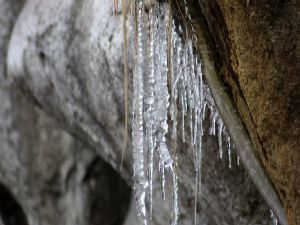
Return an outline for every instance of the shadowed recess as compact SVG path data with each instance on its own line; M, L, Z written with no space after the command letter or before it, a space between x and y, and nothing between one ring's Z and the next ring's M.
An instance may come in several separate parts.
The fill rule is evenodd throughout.
M0 183L0 217L1 217L4 224L5 225L28 225L28 223L24 212L21 206L17 201L12 194L4 185Z

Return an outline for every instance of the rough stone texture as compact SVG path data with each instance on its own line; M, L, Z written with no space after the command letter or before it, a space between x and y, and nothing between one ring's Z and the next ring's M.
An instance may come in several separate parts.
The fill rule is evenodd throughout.
M120 16L112 16L112 0L88 0L84 1L74 0L28 0L22 10L11 37L7 62L9 77L14 81L6 89L0 88L9 94L0 96L8 106L0 105L2 123L8 123L0 126L3 130L0 153L4 160L0 162L0 182L10 189L22 207L30 225L41 224L104 224L99 215L108 215L116 208L116 201L123 203L125 209L128 202L129 190L109 167L101 161L100 157L112 166L124 179L130 185L132 160L130 147L126 152L123 170L119 171L122 145L124 116L123 111L122 37ZM242 167L227 168L229 162L218 159L216 138L206 136L203 160L202 193L198 200L198 221L205 225L226 224L247 225L261 224L266 225L270 223L268 207L261 198ZM193 220L195 174L193 166L192 150L186 145L180 144L178 150L180 209L181 213L179 224L190 225ZM154 186L154 211L153 224L169 224L171 203L161 201L158 180ZM107 194L107 189L111 190L110 199L105 199L102 190ZM110 180L105 176L116 176L115 180ZM0 44L6 47L7 40ZM107 220L116 218L109 215ZM1 4L10 4L2 0ZM121 188L115 192L112 188ZM56 123L65 130L59 128Z
M201 7L216 45L214 49L220 57L219 65L220 73L235 101L240 114L250 134L259 158L272 181L283 203L290 225L300 224L300 186L299 182L300 172L299 166L300 160L299 148L300 144L300 104L299 100L300 94L299 60L300 32L299 26L300 10L299 1L290 0L284 1L232 1L228 0L216 1L199 0Z
M0 0L0 118L0 225L80 225L100 224L111 225L122 224L127 211L130 200L131 192L124 180L89 147L73 137L59 127L56 121L51 118L25 97L20 87L15 85L7 75L5 63L8 43L12 27L23 4L22 1Z
M64 131L50 118L25 99L20 92L13 91L12 101L13 107L18 107L12 111L14 112L18 111L13 119L15 124L15 130L18 140L19 146L15 146L7 140L7 149L2 148L0 153L3 160L0 166L0 179L7 187L13 191L23 208L29 224L76 224L80 225L91 224L121 224L126 214L130 198L130 189L114 170L109 166L93 151L89 147L74 139L70 135ZM1 205L0 209L4 216L7 214L6 209L10 203L1 198ZM13 218L18 216L17 208L13 208L10 212ZM8 219L4 220L5 225L24 224L19 222L7 223ZM16 158L15 162L8 158L9 154ZM8 181L12 177L17 180ZM11 138L11 133L7 135ZM15 153L12 151L19 151Z

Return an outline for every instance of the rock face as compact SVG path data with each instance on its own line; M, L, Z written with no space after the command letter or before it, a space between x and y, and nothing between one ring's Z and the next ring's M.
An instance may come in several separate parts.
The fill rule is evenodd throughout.
M16 134L17 142L13 143L7 141L8 148L1 151L2 162L0 171L1 182L12 191L22 206L25 215L24 219L20 219L18 208L9 205L14 204L12 200L1 197L1 203L0 210L3 217L4 224L19 224L23 225L30 224L83 224L120 224L126 214L130 200L130 190L124 180L92 150L81 142L73 138L59 127L55 121L22 96L23 94L12 91L13 95L12 100L13 105L19 111L14 119L15 127L14 134L8 134L9 138ZM7 131L11 132L12 127L7 127ZM8 212L11 217L7 217ZM14 180L10 181L13 176Z
M119 170L123 139L124 105L122 61L122 41L121 18L113 15L113 0L88 0L84 1L70 0L27 0L16 22L17 10L13 11L16 5L22 7L22 2L0 0L0 15L9 23L4 25L6 33L1 36L1 49L8 49L7 63L5 66L6 50L1 56L0 99L4 104L0 104L0 141L0 184L10 191L25 215L24 225L47 224L121 224L130 202L130 190L126 184L131 184L132 164L130 147L126 152L123 169ZM202 192L198 199L198 221L205 225L224 224L250 225L270 223L269 209L256 190L242 167L235 166L229 170L227 161L218 159L218 146L216 138L207 135L204 142L205 148L203 159ZM180 144L178 150L179 166L178 171L180 183L179 188L181 214L179 224L192 224L193 218L195 178L192 152L187 145ZM154 209L153 224L168 224L170 220L170 202L161 200L158 180L154 188ZM6 221L2 215L4 225L23 224ZM14 15L9 18L10 12Z
M23 4L21 1L6 1L0 1L0 30L1 34L0 43L1 48L0 63L0 175L0 225L55 225L72 225L103 224L108 225L121 224L125 217L130 202L131 192L125 181L86 144L79 140L74 138L60 127L54 119L50 117L28 98L25 98L20 86L16 86L6 74L6 55L9 37L18 12Z
M300 172L299 168L300 158L299 146L300 142L300 104L299 100L300 94L300 79L299 75L300 69L298 61L299 55L299 31L298 23L300 16L299 10L300 6L299 1L271 1L267 0L261 1L232 1L228 0L214 1L198 0L209 27L210 33L214 38L217 46L214 50L220 56L219 69L223 79L236 104L241 117L250 135L257 152L258 157L272 181L283 203L290 225L300 224L300 191L299 180Z

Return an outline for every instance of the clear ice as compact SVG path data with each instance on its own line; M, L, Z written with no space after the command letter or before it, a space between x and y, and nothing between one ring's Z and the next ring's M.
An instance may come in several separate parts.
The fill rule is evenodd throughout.
M137 39L135 44L136 52L134 62L133 85L133 107L132 138L134 147L133 152L134 188L138 214L142 221L143 225L147 225L146 204L146 191L148 184L145 173L144 152L144 125L143 121L144 111L144 84L143 80L144 68L144 58L143 39L142 26L143 6L143 2L139 0L138 4L137 25L136 23L137 31Z
M178 177L176 172L177 164L175 149L167 142L167 136L171 137L174 142L181 141L189 144L194 156L195 180L195 224L197 223L196 218L198 193L201 193L201 170L203 150L203 135L207 133L217 137L219 148L218 154L219 158L224 158L226 149L230 169L232 165L232 156L233 144L226 128L215 104L209 89L203 77L201 61L196 54L192 41L184 27L176 26L169 10L169 6L164 3L157 3L146 11L142 0L136 0L135 16L133 16L135 32L134 44L135 50L133 58L134 65L133 76L133 115L132 128L134 171L134 190L136 198L137 211L143 225L147 225L148 213L146 202L149 206L149 218L152 219L152 203L154 160L156 154L159 160L158 164L162 191L162 199L166 198L166 171L170 175L173 189L172 194L172 225L177 225L179 213L178 198ZM204 122L209 118L210 124L208 130L204 130Z

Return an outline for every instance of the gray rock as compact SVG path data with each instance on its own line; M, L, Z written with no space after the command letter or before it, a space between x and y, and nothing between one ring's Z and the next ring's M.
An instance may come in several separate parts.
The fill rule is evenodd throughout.
M33 99L24 97L23 87L17 85L6 75L6 51L12 27L18 14L18 9L21 9L23 3L19 1L4 1L0 0L0 46L2 50L0 56L0 163L0 225L49 225L53 224L70 225L104 224L109 225L122 223L128 208L131 194L130 189L121 177L90 148L87 144L83 144L81 140L74 138L60 127L58 123L46 114Z

